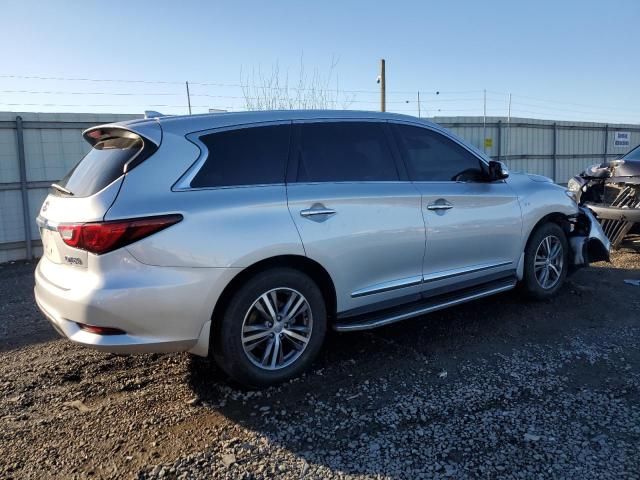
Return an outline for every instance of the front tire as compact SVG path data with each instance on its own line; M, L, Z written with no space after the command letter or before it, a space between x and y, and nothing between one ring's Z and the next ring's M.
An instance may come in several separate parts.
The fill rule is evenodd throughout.
M259 273L240 287L230 300L215 332L213 356L218 366L237 382L252 387L262 387L276 384L297 376L308 368L317 355L322 345L326 331L327 316L324 298L316 283L306 274L292 268L278 268Z
M529 296L536 299L545 299L555 295L562 286L566 277L569 264L569 249L565 233L561 227L553 223L546 223L536 228L530 237L525 250L525 256L524 275L522 283L522 287Z

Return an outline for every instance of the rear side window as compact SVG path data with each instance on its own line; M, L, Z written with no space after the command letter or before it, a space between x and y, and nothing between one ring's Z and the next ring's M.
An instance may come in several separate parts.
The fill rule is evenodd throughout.
M95 194L124 174L126 164L136 157L144 149L144 141L138 136L126 131L126 136L111 137L100 140L91 149L72 169L64 178L56 183L72 193L76 197L85 197ZM61 193L55 190L53 192Z
M248 185L275 184L284 183L286 165L288 156L289 145L290 125L274 125L272 126L252 127L215 133L199 137L208 149L208 156L204 164L192 180L190 186L196 188Z
M400 179L381 124L373 122L328 122L320 123L300 124L300 143L299 147L297 181L302 182L378 181L392 181Z
M411 180L416 181L466 181L483 180L483 175L478 158L462 147L441 134L425 128L406 125L393 125L402 154L406 162Z

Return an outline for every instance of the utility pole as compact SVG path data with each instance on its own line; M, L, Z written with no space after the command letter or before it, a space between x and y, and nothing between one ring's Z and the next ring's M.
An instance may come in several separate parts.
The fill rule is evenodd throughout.
M380 106L381 112L386 112L386 91L385 68L385 59L381 59L380 64L380 75L379 79L381 91L380 89L381 96L380 99Z
M186 92L187 96L188 106L189 115L193 114L192 113L190 98L189 86L188 81L185 82L186 86Z
M421 110L420 97L420 93L421 92L417 91L417 95L418 113L418 117L421 118Z

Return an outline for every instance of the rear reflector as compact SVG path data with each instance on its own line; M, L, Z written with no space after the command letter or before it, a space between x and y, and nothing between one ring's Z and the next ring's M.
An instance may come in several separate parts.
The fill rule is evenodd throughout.
M163 216L140 218L103 222L76 224L59 224L58 230L63 241L69 246L98 254L103 254L130 244L175 224L182 220L182 215L174 214Z
M120 329L109 327L104 327L89 325L87 324L77 323L78 327L82 330L91 333L101 335L119 335L127 333Z

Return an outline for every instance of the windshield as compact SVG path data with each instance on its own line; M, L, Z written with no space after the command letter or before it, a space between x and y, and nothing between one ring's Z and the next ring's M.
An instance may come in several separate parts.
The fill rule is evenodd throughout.
M622 157L625 160L640 160L640 145L639 145Z
M93 147L71 170L64 178L56 184L71 193L66 193L58 189L56 194L71 194L78 197L90 196L98 192L124 174L124 165L141 151L144 145L141 137L112 137L98 142Z

